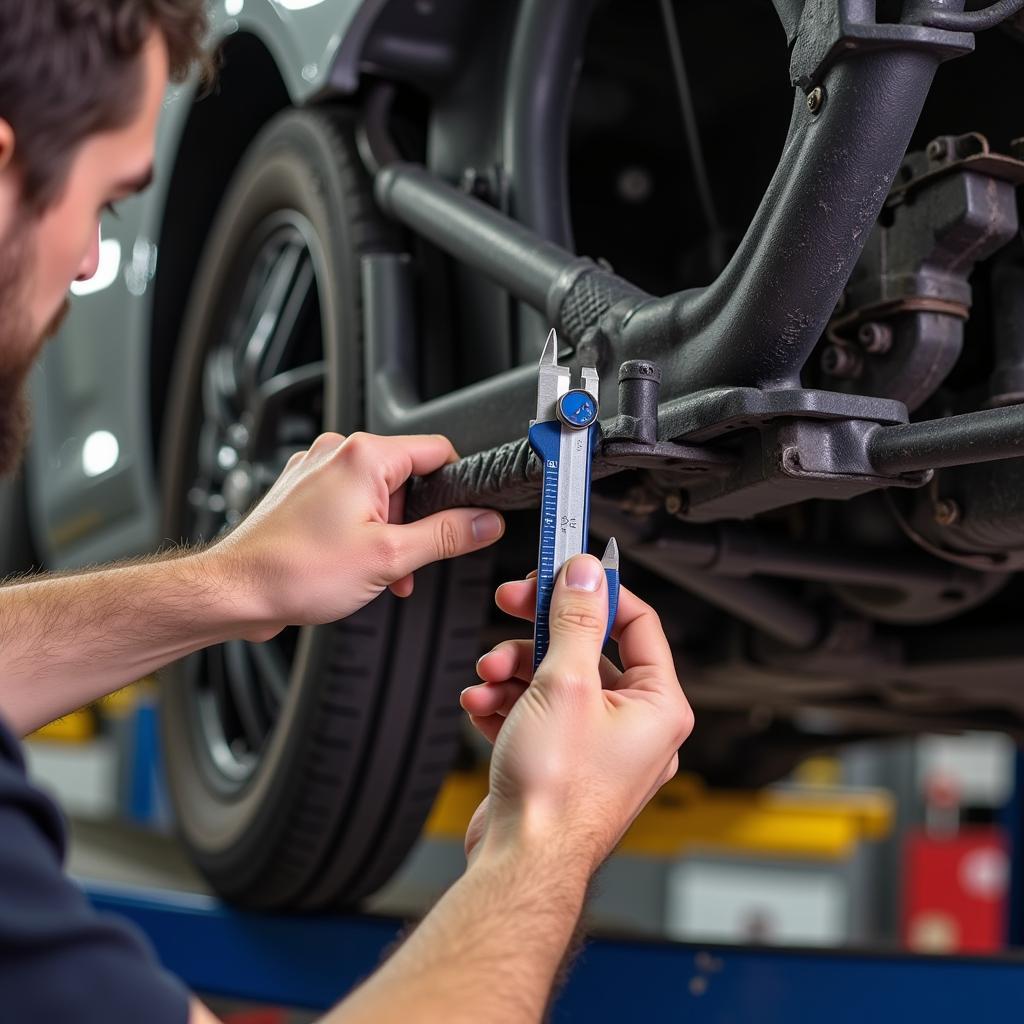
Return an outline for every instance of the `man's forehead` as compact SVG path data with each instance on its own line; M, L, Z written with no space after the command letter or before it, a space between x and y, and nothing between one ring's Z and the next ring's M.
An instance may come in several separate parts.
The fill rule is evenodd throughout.
M129 194L142 191L152 183L154 175L154 169L151 161L143 170L119 177L114 186L117 190Z
M82 173L111 192L127 195L141 190L151 183L154 172L154 137L152 132L134 130L116 129L96 134L83 140L74 161L73 173Z
M155 135L167 86L167 67L166 46L156 32L143 51L144 85L133 113L127 122L101 131L87 141L93 144L96 159L110 162L111 175L116 176L115 188L123 185L124 192L139 191L152 181Z

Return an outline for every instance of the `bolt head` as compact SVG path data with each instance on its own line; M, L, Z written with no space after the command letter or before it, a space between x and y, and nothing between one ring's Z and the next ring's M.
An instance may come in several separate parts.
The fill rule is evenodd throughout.
M222 445L219 449L217 455L217 462L220 469L226 472L230 471L238 464L239 458L238 453L234 448L229 445Z
M933 510L934 519L937 524L944 527L952 526L960 520L961 516L961 510L959 505L955 500L948 498L936 500Z
M929 159L933 161L937 161L941 160L946 156L948 148L946 139L938 138L930 141L926 148L926 154Z
M239 451L245 448L249 440L249 430L243 423L237 422L232 424L227 428L226 435L227 443Z
M824 92L821 86L817 86L807 94L807 105L808 109L811 114L817 114L823 105L824 99Z

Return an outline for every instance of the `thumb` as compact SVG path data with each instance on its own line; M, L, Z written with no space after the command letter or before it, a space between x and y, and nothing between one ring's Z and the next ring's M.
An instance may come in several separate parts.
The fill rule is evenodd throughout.
M464 842L464 848L467 859L471 858L479 843L484 836L486 830L488 818L489 795L487 795L477 807L469 822Z
M496 512L477 508L456 508L436 513L423 519L406 524L385 526L391 535L393 560L389 567L396 580L432 562L465 554L487 547L503 536L505 525L502 516Z
M604 569L599 560L591 555L577 555L568 561L556 580L552 595L549 616L550 643L543 665L556 673L570 669L575 676L582 670L593 669L594 678L599 679L600 659L607 627L608 607L607 585Z

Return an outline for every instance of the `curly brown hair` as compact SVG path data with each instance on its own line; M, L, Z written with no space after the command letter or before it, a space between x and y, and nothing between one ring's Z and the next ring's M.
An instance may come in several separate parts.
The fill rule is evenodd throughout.
M141 51L154 31L160 32L167 46L172 80L182 82L197 66L204 77L211 67L202 47L207 29L206 0L0 0L0 117L12 126L16 138L15 161L21 175L24 202L37 213L53 203L62 192L76 147L88 136L125 125L138 108L143 70Z

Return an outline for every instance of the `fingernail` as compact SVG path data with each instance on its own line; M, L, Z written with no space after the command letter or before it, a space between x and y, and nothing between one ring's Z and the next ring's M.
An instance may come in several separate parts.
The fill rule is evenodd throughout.
M604 575L604 571L600 563L594 558L590 556L577 556L568 563L565 574L565 585L571 589L593 592L597 590Z
M532 573L522 579L506 581L499 584L495 590L499 590L506 586L518 586L525 582L531 582L536 573Z
M490 541L499 537L503 530L503 518L495 512L486 512L476 517L472 523L472 532L474 540L478 542Z

